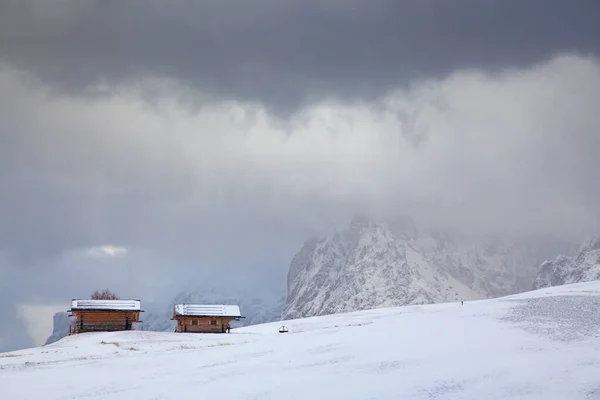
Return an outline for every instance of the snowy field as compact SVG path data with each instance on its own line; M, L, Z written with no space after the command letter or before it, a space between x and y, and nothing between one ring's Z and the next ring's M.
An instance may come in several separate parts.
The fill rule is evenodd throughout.
M541 290L500 299L471 302L392 308L287 321L288 334L278 334L279 322L238 329L224 335L210 335L145 332L97 333L68 337L50 346L0 354L0 399L28 400L89 399L217 399L434 399L529 399L552 400L600 399L600 281Z

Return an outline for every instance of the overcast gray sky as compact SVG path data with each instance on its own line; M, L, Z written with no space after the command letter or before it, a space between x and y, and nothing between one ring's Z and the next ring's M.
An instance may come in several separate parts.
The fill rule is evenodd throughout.
M227 278L236 286L282 288L290 259L306 238L345 224L354 213L408 214L422 226L459 228L469 233L549 235L577 242L598 228L600 209L600 114L600 4L597 0L329 1L132 1L10 0L0 3L0 318L0 351L30 345L19 306L57 305L66 309L72 297L86 296L95 287L110 286L125 296L153 299L170 296L177 289ZM107 245L126 248L126 254L97 248Z

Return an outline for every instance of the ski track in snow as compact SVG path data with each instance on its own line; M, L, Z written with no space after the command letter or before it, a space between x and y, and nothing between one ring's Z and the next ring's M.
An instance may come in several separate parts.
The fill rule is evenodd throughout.
M242 328L223 335L182 334L144 331L86 334L68 337L48 346L0 354L0 399L90 400L211 398L234 399L474 399L536 399L551 400L600 399L600 282L587 282L496 299L470 302L389 308L293 320L283 322L291 331L286 334L278 334L279 322Z

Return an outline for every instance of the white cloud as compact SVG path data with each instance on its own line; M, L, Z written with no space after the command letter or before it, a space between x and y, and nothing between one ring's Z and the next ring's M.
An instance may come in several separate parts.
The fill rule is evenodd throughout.
M90 248L86 252L87 256L94 258L117 257L122 257L128 255L128 249L124 247L119 247L107 245L103 246L99 246Z
M384 213L408 213L423 225L451 226L468 232L551 233L578 239L583 232L597 228L600 190L594 183L600 166L597 155L600 144L598 105L600 101L600 67L597 59L563 55L528 69L507 71L495 75L463 70L444 79L415 83L410 89L393 91L379 102L347 104L326 102L310 106L284 121L275 118L259 105L233 102L208 103L197 109L188 106L186 91L173 83L150 79L121 87L111 95L90 99L49 94L41 83L28 83L6 69L0 75L0 87L5 96L0 108L2 132L14 127L20 134L15 144L24 157L36 163L21 165L19 171L31 181L44 182L79 202L76 207L87 210L86 221L70 221L74 225L82 224L101 239L120 234L123 241L156 239L156 245L190 242L190 234L213 241L240 240L240 235L253 236L262 225L279 224L295 229L308 226L321 228L343 221L356 211L373 210ZM213 244L205 246L194 244L201 251L209 251ZM133 221L123 222L125 216L137 215ZM155 93L151 101L141 95Z

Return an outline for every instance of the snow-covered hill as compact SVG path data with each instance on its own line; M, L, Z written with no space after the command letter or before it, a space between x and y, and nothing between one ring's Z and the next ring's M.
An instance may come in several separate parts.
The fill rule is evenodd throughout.
M600 281L544 289L500 299L381 309L285 321L290 333L278 334L279 322L234 329L231 334L184 334L140 331L84 334L68 337L48 346L0 354L0 390L2 398L59 400L76 399L104 400L206 398L247 399L421 399L585 400L600 399L600 301Z
M424 304L455 300L467 300L502 296L529 290L540 264L560 251L570 251L569 246L549 241L522 239L516 243L499 240L475 241L446 234L420 232L409 219L380 222L358 217L351 222L349 228L326 238L309 240L291 262L288 277L288 294L281 318L293 318L352 311L396 305Z
M585 243L578 252L577 256L573 258L562 255L558 257L553 261L544 262L541 267L539 274L535 280L533 286L534 289L580 282L584 282L596 280L600 280L600 236L592 238Z

